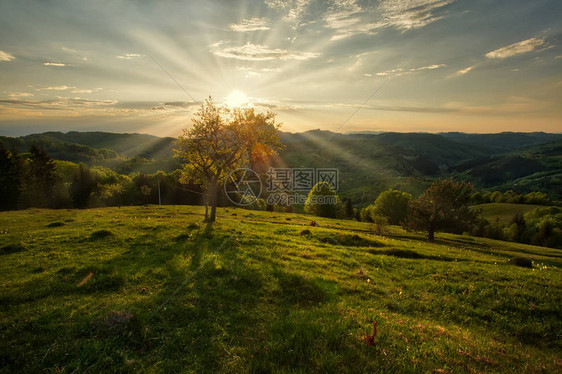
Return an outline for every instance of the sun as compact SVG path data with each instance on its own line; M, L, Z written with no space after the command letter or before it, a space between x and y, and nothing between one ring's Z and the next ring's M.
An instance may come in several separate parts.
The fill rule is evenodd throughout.
M230 93L226 98L226 105L231 108L246 106L248 103L248 97L242 92L238 90L235 90Z

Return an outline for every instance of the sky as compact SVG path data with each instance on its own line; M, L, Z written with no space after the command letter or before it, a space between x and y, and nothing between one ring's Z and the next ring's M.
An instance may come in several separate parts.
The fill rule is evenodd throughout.
M205 98L212 96L215 102L229 106L252 106L261 111L275 111L284 131L297 132L316 129L344 132L368 131L493 133L507 131L562 132L562 0L331 0L188 1L162 0L112 1L0 0L0 135L17 136L48 131L98 131L147 133L162 136L176 136L191 123L190 119Z

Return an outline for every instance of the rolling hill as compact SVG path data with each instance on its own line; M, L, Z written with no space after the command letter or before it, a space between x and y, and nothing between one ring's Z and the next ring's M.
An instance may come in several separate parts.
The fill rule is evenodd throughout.
M324 167L337 168L340 172L340 191L362 205L373 201L381 191L390 187L398 188L416 195L423 191L432 178L441 177L467 178L480 188L505 190L514 189L520 192L541 191L549 193L556 199L562 198L559 187L562 181L562 134L530 133L471 134L457 133L430 134L422 133L339 134L320 130L313 130L301 133L281 133L281 140L286 146L272 162L272 166L320 168ZM45 148L53 158L70 161L106 166L123 173L134 171L154 172L160 169L169 172L178 167L178 160L172 160L173 138L164 138L143 134L121 134L102 132L50 132L16 138L0 137L7 148L13 148L25 153L33 143ZM133 167L129 161L132 158L140 158Z

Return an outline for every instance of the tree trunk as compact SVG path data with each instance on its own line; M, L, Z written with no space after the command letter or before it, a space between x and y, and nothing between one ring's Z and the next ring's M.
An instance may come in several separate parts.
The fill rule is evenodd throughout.
M209 219L209 222L215 222L216 218L217 195L217 190L216 183L212 183L209 190L210 196L211 207L211 211Z
M431 228L428 232L428 239L430 242L434 242L434 230L432 229Z

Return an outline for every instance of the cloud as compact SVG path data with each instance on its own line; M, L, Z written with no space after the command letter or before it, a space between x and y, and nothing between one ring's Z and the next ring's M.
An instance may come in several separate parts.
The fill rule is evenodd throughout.
M421 71L426 70L433 70L443 68L448 66L445 64L433 64L431 65L414 68L408 69L398 68L381 72L376 73L377 76L385 76L394 75L398 76L410 74Z
M69 65L64 63L58 62L44 62L43 65L46 66L63 67L69 66Z
M312 1L313 0L266 0L267 6L273 9L282 11L287 12L283 18L284 22L292 23L294 28L296 28L301 25L303 19L307 12L307 10Z
M37 91L62 91L73 90L70 92L75 93L91 93L95 91L99 91L103 89L101 88L89 89L78 88L74 86L71 86L62 85L58 86L51 86L39 88L34 89Z
M16 99L0 100L0 105L11 105L23 108L41 110L75 110L84 109L82 110L104 107L111 107L118 103L114 100L90 100L78 98L59 97L54 99L36 100L20 100Z
M458 75L462 75L466 74L475 68L475 66L472 66L468 67L464 69L458 71L457 74Z
M267 46L255 44L249 42L242 46L236 47L225 47L223 42L219 42L209 46L211 47L210 52L218 56L228 58L251 61L266 61L279 60L283 61L292 60L306 60L315 58L319 56L319 53L305 52L292 51L281 49L272 49L267 47Z
M457 108L437 107L430 107L408 106L372 105L349 104L337 103L335 104L329 104L330 108L334 106L344 108L358 108L370 110L381 111L405 112L426 113L446 113L455 112L459 110Z
M42 88L38 88L35 90L46 90L50 91L51 90L58 91L62 91L71 89L75 89L77 87L71 87L64 85L60 85L62 86L50 86Z
M495 115L518 114L529 114L538 112L552 105L552 103L550 102L533 98L518 96L511 96L498 103L487 105L469 105L461 103L448 103L443 106L445 107L457 110L464 113L479 115Z
M502 59L512 57L518 55L524 54L535 50L539 47L545 44L544 38L533 38L535 37L529 39L500 48L490 52L485 55L487 58L496 59Z
M8 96L13 98L22 97L27 97L34 96L33 94L29 93L22 92L24 93L16 92L11 92L7 94L9 95Z
M0 62L10 61L15 59L15 57L11 54L7 52L3 51L0 50Z
M64 91L68 90L72 88L76 88L77 87L72 87L66 86L62 85L64 86L52 86L41 88L37 88L37 91Z
M270 73L279 72L282 70L279 68L266 68L256 69L248 67L237 67L236 69L239 71L246 72L245 77L246 78L259 77L264 73Z
M268 30L270 29L268 20L265 18L259 18L251 18L242 20L239 24L231 24L230 27L233 31L242 32L257 31L264 30Z
M382 0L379 6L379 10L381 11L383 20L379 24L380 27L393 27L404 31L423 27L444 17L441 15L434 15L434 11L439 9L454 2L456 0Z
M134 59L140 57L144 56L143 55L134 53L127 53L129 54L119 55L115 57L119 59L124 59L129 60Z
M353 0L336 2L332 8L324 15L323 19L327 27L337 31L331 38L331 40L338 40L346 38L356 34L372 34L377 27L377 25L373 23L364 23L361 18L362 8Z
M443 15L434 15L436 10L452 3L457 0L384 0L380 2L374 13L369 9L363 8L357 4L355 0L338 0L335 4L324 16L324 21L327 27L337 31L330 40L338 40L359 34L374 35L378 30L391 27L405 31L423 27L431 23L443 18ZM379 19L375 22L369 20L373 19Z

